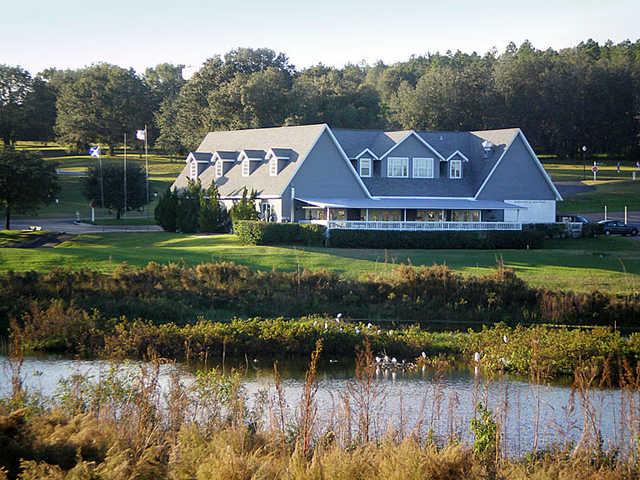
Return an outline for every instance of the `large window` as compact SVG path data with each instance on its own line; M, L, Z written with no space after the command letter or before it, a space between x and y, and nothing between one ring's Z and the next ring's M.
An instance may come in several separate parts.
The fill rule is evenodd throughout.
M446 210L416 210L416 221L446 221Z
M370 209L368 217L369 221L403 221L403 210L396 210Z
M361 177L371 177L371 158L362 158L360 159L359 172Z
M434 178L434 158L421 158L417 157L413 159L413 178Z
M452 221L461 222L480 222L480 210L452 210Z
M462 178L462 161L460 160L451 160L450 163L450 178L453 179L458 179Z
M389 157L387 161L388 168L387 177L391 177L408 178L408 158L404 157Z
M250 162L248 159L244 159L242 163L242 176L244 177L248 177L250 174Z

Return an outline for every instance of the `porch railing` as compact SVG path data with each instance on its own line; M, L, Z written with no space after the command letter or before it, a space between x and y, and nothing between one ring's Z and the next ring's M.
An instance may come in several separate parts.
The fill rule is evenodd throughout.
M369 230L388 230L411 231L484 231L508 230L515 231L522 230L522 224L513 222L450 222L444 221L440 222L394 221L353 221L331 220L326 222L328 229Z

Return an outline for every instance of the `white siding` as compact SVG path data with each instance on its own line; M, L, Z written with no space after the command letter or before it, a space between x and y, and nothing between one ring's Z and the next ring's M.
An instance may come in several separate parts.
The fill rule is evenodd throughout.
M514 204L525 208L516 210L514 209L505 209L505 213L504 218L505 222L538 223L554 223L556 220L556 200L505 200L506 203Z

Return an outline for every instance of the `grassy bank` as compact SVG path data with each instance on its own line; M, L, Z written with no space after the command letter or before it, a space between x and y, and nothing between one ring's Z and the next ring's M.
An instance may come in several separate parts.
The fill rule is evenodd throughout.
M114 233L81 235L52 249L0 249L0 271L47 271L62 266L76 269L89 268L111 273L123 262L133 266L144 266L150 261L161 262L184 262L189 265L214 261L232 261L255 270L268 271L274 269L285 271L326 269L349 278L356 278L364 274L390 272L398 264L424 265L443 264L464 275L485 275L493 273L498 260L502 260L506 267L514 269L521 278L533 286L587 292L597 289L614 293L632 293L640 290L640 250L636 241L626 238L608 238L548 241L541 250L393 250L324 248L320 247L254 246L241 245L234 235L199 236L156 232L152 233Z

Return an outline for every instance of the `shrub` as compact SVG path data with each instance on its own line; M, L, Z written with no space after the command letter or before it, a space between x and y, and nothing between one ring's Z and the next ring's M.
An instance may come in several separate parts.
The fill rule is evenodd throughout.
M174 232L177 230L177 221L178 199L177 194L169 189L164 194L160 196L158 203L154 211L155 220L165 231Z
M294 223L272 223L257 221L242 220L234 222L234 232L242 243L248 245L300 244L311 245L322 245L324 241L325 227L320 225L305 225Z
M331 230L327 244L332 247L351 248L389 248L402 249L406 248L425 249L504 249L541 248L544 236L541 232L529 229L521 231L482 231L466 232L460 231L438 232L418 232L363 230Z

